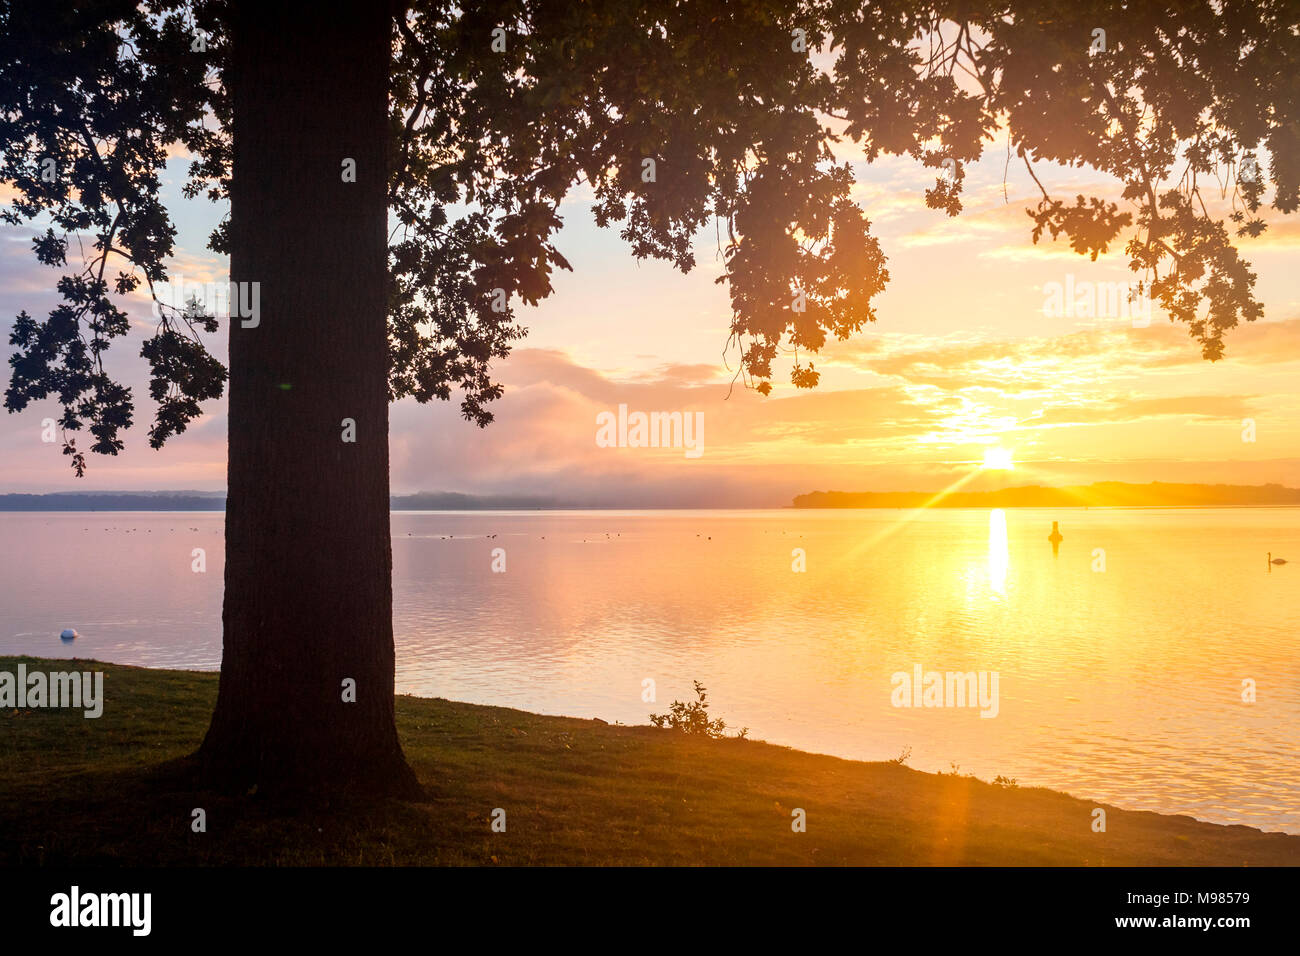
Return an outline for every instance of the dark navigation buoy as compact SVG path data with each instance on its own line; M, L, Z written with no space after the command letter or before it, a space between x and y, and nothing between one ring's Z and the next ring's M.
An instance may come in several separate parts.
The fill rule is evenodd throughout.
M1051 533L1048 539L1052 545L1054 555L1058 555L1060 543L1063 539L1063 535L1059 531L1059 523L1053 520Z

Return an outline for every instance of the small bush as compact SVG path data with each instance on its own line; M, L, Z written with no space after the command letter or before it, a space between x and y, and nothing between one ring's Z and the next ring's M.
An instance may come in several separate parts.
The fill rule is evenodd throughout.
M666 714L650 714L651 723L658 728L669 729L710 738L720 738L724 736L725 723L722 719L709 720L706 688L698 680L693 682L697 700L688 704L674 700ZM749 728L745 728L740 735L742 739Z
M906 764L912 753L912 747L909 745L904 747L898 756L887 761L889 763L902 766Z

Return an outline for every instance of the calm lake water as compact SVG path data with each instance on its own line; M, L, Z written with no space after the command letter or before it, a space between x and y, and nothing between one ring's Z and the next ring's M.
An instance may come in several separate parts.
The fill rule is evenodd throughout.
M913 767L1016 779L1131 808L1190 814L1201 819L1300 833L1300 509L1024 510L483 513L393 514L398 691L636 724L690 693L695 678L707 685L713 713L757 739L868 761L895 758L908 747ZM216 669L221 657L222 515L207 513L0 514L0 653L90 657L145 666ZM998 672L998 714L990 720L972 708L895 708L893 676L927 670ZM1057 519L1065 539L1055 557L1046 536ZM192 572L192 549L206 549L207 573ZM506 573L492 572L493 548L505 549ZM1256 681L1257 701L1242 702L1244 679ZM655 681L656 703L642 701L644 680ZM806 572L792 571L796 547L805 553ZM81 632L74 645L59 641L65 626ZM1292 562L1269 570L1266 551Z

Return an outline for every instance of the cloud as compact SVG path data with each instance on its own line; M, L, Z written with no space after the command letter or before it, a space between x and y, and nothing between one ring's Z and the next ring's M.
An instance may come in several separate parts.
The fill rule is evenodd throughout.
M1238 420L1251 414L1251 402L1255 396L1221 395L1203 395L1160 398L1143 398L1101 402L1088 406L1054 406L1022 422L1023 425L1117 424L1162 417L1175 417L1209 419L1217 421Z
M920 384L939 384L946 387L1051 385L1053 379L1083 379L1089 371L1105 379L1148 370L1182 368L1203 371L1215 367L1205 361L1184 326L1164 321L1144 328L1115 324L1058 335L1007 339L973 335L929 339L920 336L894 335L866 336L830 344L821 357L822 363L844 365ZM1300 319L1244 323L1227 334L1227 357L1218 366L1283 364L1300 361Z

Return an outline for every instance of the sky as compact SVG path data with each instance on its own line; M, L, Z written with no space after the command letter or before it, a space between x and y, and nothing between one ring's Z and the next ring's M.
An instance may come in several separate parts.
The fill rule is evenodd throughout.
M1209 364L1183 327L1155 308L1147 324L1125 316L1060 315L1049 303L1051 289L1132 281L1122 250L1090 261L1061 242L1032 245L1027 214L1037 190L1023 167L1006 169L999 141L966 174L964 212L954 219L923 204L935 173L906 158L855 163L855 194L888 258L889 284L876 300L878 321L813 358L823 377L816 390L797 390L788 382L789 356L778 361L768 398L733 382L739 356L725 353L730 313L717 240L711 227L696 237L697 268L684 276L664 262L637 262L617 231L594 226L588 193L576 188L562 209L565 224L555 243L575 268L554 277L555 293L536 308L515 306L528 335L496 370L506 391L487 430L462 421L457 403L400 401L390 412L392 492L447 491L538 497L612 507L780 507L809 491L939 490L963 479L967 490L1028 484L1061 485L1106 480L1300 485L1300 217L1275 217L1261 238L1237 242L1255 271L1265 319L1229 332L1225 359ZM89 474L78 481L56 445L41 442L42 419L59 415L52 400L0 418L0 492L224 489L225 400L207 403L203 418L157 452L146 444L152 410L139 342L153 330L148 301L141 295L128 303L135 327L107 356L111 371L136 389L136 420L118 457L89 456ZM37 227L0 227L0 323L6 335L20 309L42 317L57 303L56 271L37 264L29 245ZM191 281L225 281L227 263L204 246L223 208L179 195L187 162L179 156L169 163L166 191L179 231L172 274ZM679 448L600 447L596 416L628 411L702 413L702 452L695 458ZM1119 184L1089 169L1038 164L1035 170L1053 194L1118 197ZM990 448L1015 462L1011 470L980 468ZM224 361L225 328L210 343Z

